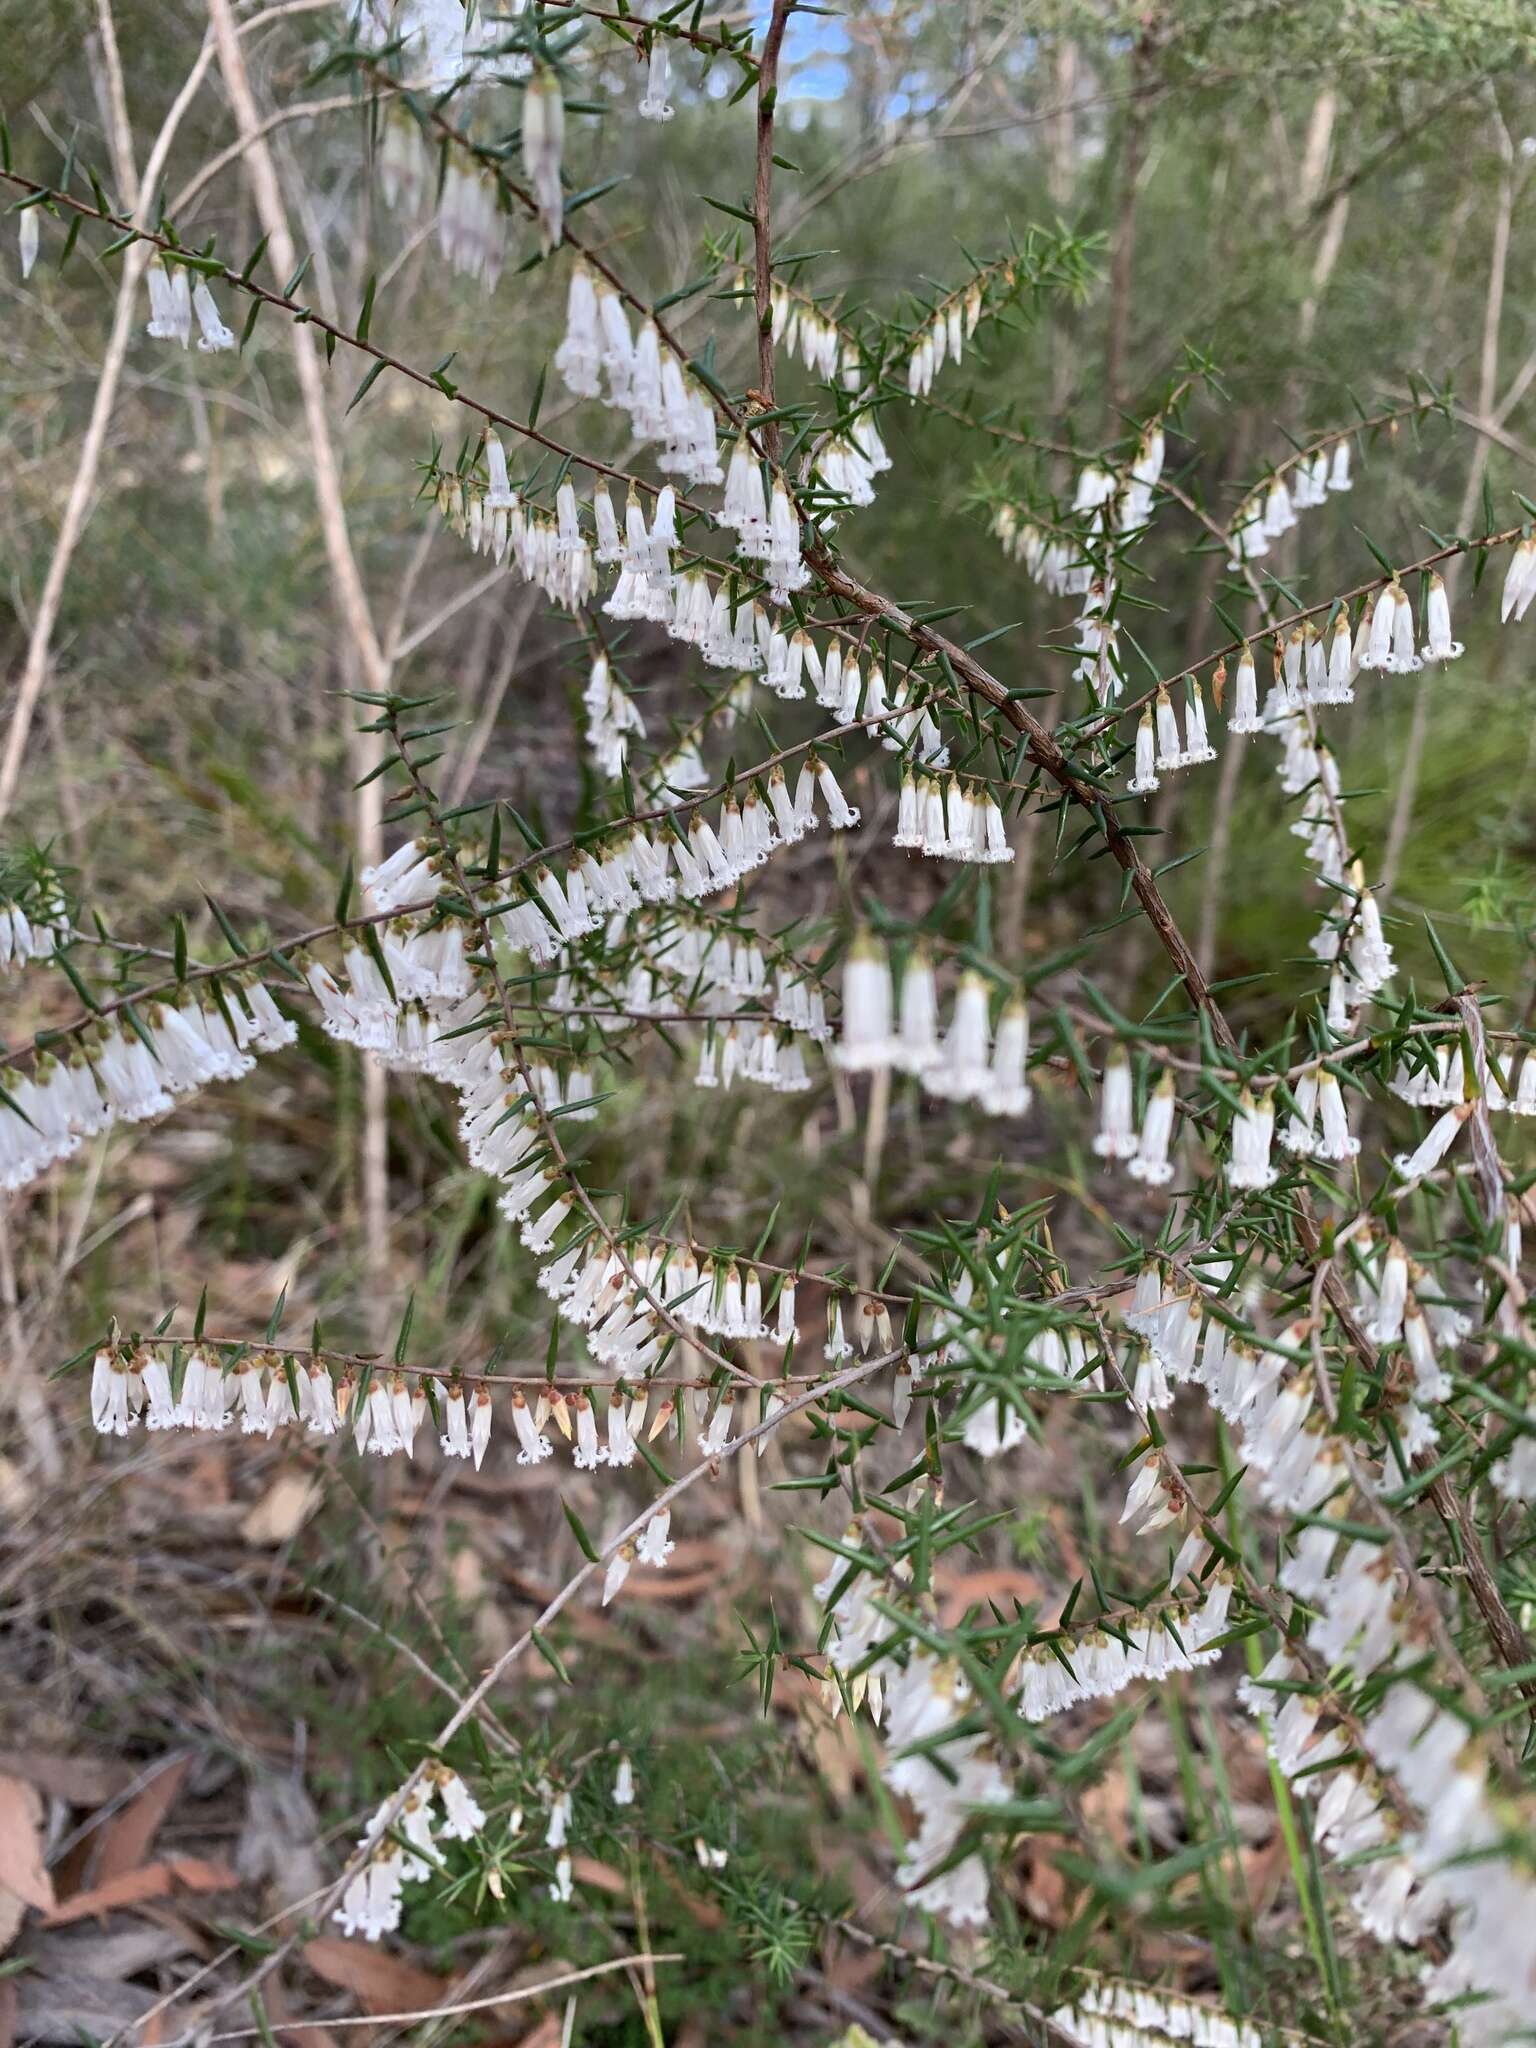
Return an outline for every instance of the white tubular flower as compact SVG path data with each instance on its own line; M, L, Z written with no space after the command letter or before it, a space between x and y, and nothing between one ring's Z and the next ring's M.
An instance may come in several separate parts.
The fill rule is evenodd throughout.
M97 1352L93 1363L91 1409L93 1425L99 1433L126 1437L134 1419L130 1413L128 1373L113 1353L104 1349Z
M1161 770L1177 769L1185 763L1176 712L1164 687L1159 685L1155 701L1156 769ZM1138 762L1140 751L1138 742Z
M1104 1070L1100 1129L1092 1141L1093 1150L1099 1157L1113 1160L1134 1158L1140 1147L1133 1121L1133 1094L1130 1062L1123 1049L1116 1046L1107 1059Z
M1321 1075L1319 1069L1313 1067L1299 1077L1292 1091L1295 1107L1280 1134L1280 1142L1285 1150L1299 1157L1311 1156L1315 1147L1315 1125Z
M998 1396L989 1394L963 1421L962 1440L968 1449L988 1459L1011 1450L1028 1435L1026 1418L1017 1410L1004 1404Z
M1346 436L1338 442L1334 449L1326 487L1332 492L1346 492L1353 488L1350 472L1352 449L1352 441Z
M492 1401L489 1388L482 1383L477 1389L470 1424L470 1440L474 1467L478 1471L481 1467L490 1436L492 1423Z
M796 1299L796 1287L794 1278L785 1278L778 1297L774 1338L780 1344L792 1344L798 1335L795 1315Z
M1415 647L1414 613L1412 603L1400 585L1394 584L1392 591L1392 651L1386 666L1395 673L1415 672L1423 666Z
M1172 1378L1186 1380L1192 1379L1204 1329L1204 1304L1199 1291L1192 1291L1187 1297L1177 1298L1163 1309L1158 1323L1154 1349Z
M629 1424L628 1403L621 1389L617 1385L611 1392L607 1416L605 1460L610 1467L625 1467L633 1463L636 1453L636 1447Z
M596 286L584 261L578 260L573 266L568 284L565 334L555 353L555 367L573 396L593 398L600 396L600 372L603 360L603 343ZM597 520L600 543L604 538L602 518ZM599 551L598 560L618 559Z
M1363 886L1363 874L1359 862L1351 867L1349 879L1359 898L1348 949L1349 964L1354 977L1364 994L1374 994L1394 977L1395 965L1392 949L1385 940L1380 911L1371 892Z
M169 1373L163 1360L155 1353L144 1360L142 1377L147 1406L144 1419L147 1430L158 1431L178 1426L176 1406L172 1393Z
M264 1408L263 1421L263 1433L270 1439L278 1429L298 1420L299 1414L284 1363L274 1360ZM303 1401L306 1382L298 1380L299 1398Z
M1270 1161L1274 1119L1273 1095L1268 1093L1257 1099L1246 1086L1241 1093L1239 1111L1232 1125L1232 1153L1228 1168L1229 1182L1234 1189L1262 1190L1272 1185L1278 1176Z
M1143 1264L1138 1273L1131 1306L1122 1316L1127 1328L1149 1337L1158 1329L1165 1304L1165 1293L1161 1268L1154 1259Z
M936 981L932 963L925 949L919 947L909 959L901 982L899 1008L899 1026L891 1063L904 1073L920 1075L933 1065L939 1054Z
M853 1356L853 1346L846 1337L841 1295L833 1295L829 1301L827 1315L828 1334L823 1350L823 1357L827 1363L836 1365Z
M443 1805L444 1815L441 1831L444 1839L466 1842L479 1834L485 1826L486 1814L458 1775L447 1767L438 1766L432 1774Z
M1021 992L1008 1000L1000 1016L993 1048L990 1078L984 1099L987 1107L993 1114L1005 1116L1023 1115L1030 1105L1031 1092L1027 1079L1029 1028L1027 1006Z
M631 1758L626 1754L620 1756L611 1797L615 1807L629 1807L635 1803L635 1782Z
M237 344L234 332L224 324L211 291L205 280L199 279L192 291L192 307L197 319L200 332L198 349L205 353L234 351Z
M535 1464L553 1455L553 1448L547 1436L541 1433L528 1406L521 1388L515 1388L512 1397L512 1421L520 1446L517 1462L521 1465Z
M1185 743L1180 765L1187 767L1208 763L1216 758L1216 751L1210 743L1202 691L1198 680L1191 675L1185 715Z
M403 1859L395 1844L385 1844L377 1857L348 1884L340 1904L332 1916L348 1936L360 1935L372 1943L398 1928L400 1917L400 1887L403 1880Z
M844 972L841 1041L831 1054L833 1063L847 1072L870 1071L890 1066L899 1056L900 1047L892 1032L892 978L885 945L866 933L854 939Z
M650 1518L641 1534L635 1553L638 1560L654 1569L664 1569L676 1546L669 1539L670 1509L662 1509Z
M1394 1160L1394 1169L1404 1181L1415 1181L1437 1168L1454 1142L1462 1126L1471 1115L1472 1104L1464 1103L1446 1111L1434 1124L1424 1139L1410 1155L1398 1154Z
M1271 482L1265 495L1263 515L1263 529L1267 538L1276 538L1296 525L1291 495L1283 478L1276 476Z
M537 65L525 89L522 136L522 159L525 172L537 200L544 247L550 249L560 242L563 228L563 195L561 178L564 126L564 106L559 80L547 66Z
M1235 734L1252 734L1264 729L1258 706L1255 662L1251 649L1245 642L1239 654L1236 672L1233 708L1228 723L1228 731ZM1218 675L1224 675L1224 669L1218 668Z
M1536 537L1527 536L1519 542L1510 560L1501 595L1501 623L1507 623L1512 615L1517 622L1523 619L1536 591Z
M190 343L191 298L185 270L179 267L169 272L157 253L147 267L145 275L150 301L151 318L145 330L151 339L179 341L184 348Z
M320 1436L335 1435L341 1426L335 1386L328 1369L317 1359L310 1364L304 1396L305 1418L307 1433Z
M577 1469L594 1470L606 1461L605 1453L599 1443L595 1413L586 1393L579 1393L575 1402L576 1418L576 1446L574 1460Z
M1318 1101L1322 1126L1322 1138L1316 1148L1316 1156L1327 1161L1338 1161L1357 1156L1360 1149L1360 1142L1350 1131L1347 1108L1339 1082L1332 1073L1324 1071L1318 1083Z
M1174 1170L1168 1156L1176 1105L1175 1080L1171 1070L1165 1070L1149 1095L1137 1150L1128 1167L1130 1175L1151 1185L1164 1185L1172 1178Z
M859 810L847 804L830 767L818 755L814 768L815 783L825 808L829 827L834 830L850 829L859 823L861 814Z
M1445 1399L1452 1390L1452 1382L1439 1361L1429 1320L1411 1294L1405 1309L1403 1324L1403 1341L1414 1375L1414 1394L1417 1401L1427 1403Z
M990 1088L990 1007L987 983L981 975L969 969L962 977L957 990L953 1015L937 1058L924 1080L929 1092L946 1100L967 1101L983 1099Z
M656 122L667 122L673 117L674 111L668 96L670 61L668 38L658 33L653 33L649 55L646 91L639 104L638 111L641 118Z
M1398 586L1394 584L1380 591L1369 600L1366 613L1362 618L1362 632L1369 630L1365 648L1357 663L1362 671L1394 670L1393 646Z
M1127 786L1130 794L1139 795L1155 792L1160 786L1157 770L1158 742L1151 707L1142 713L1136 732L1133 775Z
M1442 577L1437 573L1431 575L1426 608L1426 639L1422 652L1425 660L1449 661L1460 657L1465 651L1463 645L1452 638L1448 598Z
M447 1457L467 1459L472 1455L464 1388L456 1384L449 1391L443 1403L445 1429L440 1438L441 1449Z
M634 1546L626 1543L617 1550L609 1562L605 1572L601 1602L604 1607L611 1603L626 1582L636 1554Z
M18 228L18 250L21 276L24 282L30 275L38 255L40 240L39 206L30 206L22 213Z
M811 576L801 556L800 522L782 479L775 478L769 512L769 542L765 568L774 603L783 603L792 592L803 589ZM855 665L855 704L857 688L857 669Z

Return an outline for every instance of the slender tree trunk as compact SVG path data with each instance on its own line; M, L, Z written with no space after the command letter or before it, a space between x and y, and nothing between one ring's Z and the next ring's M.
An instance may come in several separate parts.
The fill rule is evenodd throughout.
M1514 153L1509 131L1495 108L1493 126L1500 167L1479 360L1478 417L1491 419L1496 412L1500 332L1505 294L1514 201ZM1412 820L1426 739L1432 688L1440 682L1438 672L1427 667L1418 678L1410 727L1398 781L1382 866L1379 892L1384 899L1394 887ZM1489 436L1480 433L1475 443L1458 517L1457 532L1466 533L1478 510L1492 446ZM1445 580L1449 597L1455 601L1464 557L1457 556L1446 565Z
M1132 97L1126 112L1121 141L1117 211L1111 242L1110 297L1105 364L1106 410L1111 430L1127 400L1129 341L1137 203L1149 129L1150 95L1156 48L1157 15L1151 8L1144 15L1131 60Z

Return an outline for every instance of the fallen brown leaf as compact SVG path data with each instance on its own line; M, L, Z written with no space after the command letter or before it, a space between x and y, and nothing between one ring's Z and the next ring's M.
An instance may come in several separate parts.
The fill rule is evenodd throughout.
M0 1776L0 1884L31 1906L47 1912L55 1903L53 1884L41 1857L42 1800L34 1787L13 1776Z
M156 1834L182 1787L194 1761L190 1755L169 1758L158 1772L126 1806L103 1823L96 1833L97 1849L90 1878L94 1887L105 1885L143 1865Z
M626 1596L648 1600L671 1601L688 1598L719 1584L720 1576L714 1569L687 1574L668 1574L642 1580L632 1574L626 1585Z
M1023 1605L1040 1598L1041 1587L1034 1574L1019 1568L1000 1567L957 1574L952 1576L935 1574L940 1600L942 1625L952 1627L971 1605L984 1606L987 1602L1016 1600Z
M45 1793L79 1807L97 1806L121 1794L136 1775L131 1767L117 1761L85 1755L25 1750L0 1752L0 1771L26 1781Z
M120 1907L131 1906L168 1895L176 1881L195 1891L216 1891L234 1889L240 1880L234 1870L225 1863L192 1857L182 1856L146 1864L77 1894L45 1916L45 1925L57 1926Z
M1025 1863L1026 1871L1025 1880L1019 1895L1021 1903L1030 1917L1042 1925L1055 1928L1065 1925L1067 1917L1066 1905L1067 1887L1066 1879L1051 1857L1051 1840L1045 1837L1033 1837L1027 1845Z
M627 1896L630 1888L629 1882L624 1875L612 1866L588 1856L575 1856L571 1862L574 1879L616 1896Z
M299 2017L289 2005L287 1994L276 1979L268 1979L263 1988L268 2017L278 2038L287 2042L289 2048L337 2048L337 2036L318 2023L308 2021L288 2035L284 2023Z
M300 1953L313 1972L335 1987L354 1992L369 2013L423 2010L443 2002L449 1982L372 1946L336 1937L319 1937L304 1945Z
M167 1859L169 1869L176 1881L190 1890L201 1892L215 1892L234 1888L240 1881L237 1872L227 1863L218 1859L208 1859L178 1854Z
M278 1476L271 1487L243 1518L239 1529L243 1540L251 1546L277 1548L291 1541L315 1509L322 1494L318 1481L296 1472L285 1472Z

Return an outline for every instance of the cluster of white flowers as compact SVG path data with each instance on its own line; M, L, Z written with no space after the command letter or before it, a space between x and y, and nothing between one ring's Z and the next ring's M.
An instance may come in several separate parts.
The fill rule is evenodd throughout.
M1023 1656L1007 1687L1025 1719L1040 1723L1089 1700L1110 1698L1142 1679L1154 1682L1216 1662L1220 1652L1216 1645L1226 1632L1233 1582L1219 1572L1211 1577L1200 1600L1178 1602L1147 1612L1129 1610L1106 1617L1090 1628L1032 1646Z
M508 217L494 173L472 161L463 163L451 155L444 170L435 223L439 251L452 271L479 281L488 293L494 292L506 260ZM409 170L400 171L401 180L410 190L415 184Z
M1008 843L1003 813L989 788L957 779L905 772L901 782L894 845L902 849L973 864L1005 864L1014 860L1014 850Z
M1113 548L1143 530L1149 518L1165 461L1166 438L1159 420L1146 425L1129 460L1119 470L1099 461L1087 462L1078 474L1068 518L1064 521L1037 519L1002 501L993 510L991 528L1006 554L1051 595L1081 595L1088 599L1079 622L1079 651L1092 659L1078 665L1075 676L1090 683L1100 700L1119 694L1119 676L1112 659L1117 630L1113 619L1114 585L1105 568Z
M442 1764L428 1765L401 1805L397 1795L381 1804L356 1846L371 1853L365 1866L351 1879L333 1916L345 1934L374 1941L399 1929L402 1911L402 1887L421 1882L442 1867L440 1842L471 1841L484 1830L487 1816L458 1774ZM441 1816L434 1818L434 1801L441 1803Z
M1099 1130L1091 1141L1095 1155L1110 1162L1124 1162L1131 1177L1153 1186L1166 1185L1173 1177L1174 1167L1170 1157L1177 1109L1176 1083L1172 1070L1164 1070L1148 1093L1140 1130L1134 1121L1134 1089L1131 1065L1125 1050L1117 1045L1108 1052L1103 1072Z
M910 1905L940 1915L959 1928L986 1924L988 1879L985 1862L976 1852L950 1862L973 1812L1003 1803L1009 1797L1009 1784L987 1735L959 1731L945 1740L942 1732L964 1719L971 1688L959 1666L914 1645L904 1666L890 1656L872 1660L868 1669L845 1681L855 1707L866 1698L873 1718L886 1727L886 1760L881 1771L889 1790L911 1803L919 1824L895 1876ZM871 1582L860 1573L838 1594L848 1567L836 1558L814 1593L830 1609L830 1658L835 1673L851 1673L891 1632L889 1623L874 1609Z
M856 509L874 502L874 479L892 466L872 410L863 412L846 423L842 431L825 437L815 449L812 468L824 492ZM823 510L822 517L831 524L831 513Z
M813 1084L803 1050L794 1034L750 1019L733 1020L723 1032L707 1030L701 1038L694 1083L703 1089L728 1088L738 1079L757 1084L779 1093L801 1093Z
M845 1694L854 1710L865 1704L886 1735L886 1786L912 1803L919 1825L895 1876L909 1903L962 1927L986 1924L988 1875L979 1853L950 1862L972 1815L1003 1803L1011 1790L988 1735L963 1729L971 1697L971 1686L958 1664L913 1644L903 1665L890 1646L900 1633L876 1604L883 1588L860 1565L838 1554L813 1592L827 1616L828 1700L835 1714ZM1109 1697L1142 1677L1155 1680L1211 1662L1226 1627L1232 1582L1218 1573L1200 1598L1150 1613L1131 1610L1025 1651L1005 1682L1025 1718L1041 1722L1090 1699ZM857 1547L860 1531L856 1523L846 1532L846 1547ZM898 1585L908 1576L903 1564L894 1573Z
M1052 2029L1076 2039L1086 2048L1148 2048L1149 2037L1159 2044L1166 2041L1191 2043L1191 2048L1264 2048L1265 2036L1257 2027L1200 2002L1171 1993L1112 1980L1088 1984L1075 2003L1058 2008L1049 2016Z
M1331 452L1326 445L1276 471L1269 482L1246 497L1230 530L1230 569L1236 570L1268 553L1271 542L1296 525L1296 512L1324 504L1329 494L1351 490L1352 441L1347 435L1333 442Z
M769 288L773 342L789 355L799 354L807 369L827 383L838 373L841 357L841 335L835 319L822 311L813 300L775 278ZM748 272L737 273L744 288L751 284Z
M1118 624L1112 612L1113 585L1102 577L1095 577L1084 594L1082 610L1075 623L1077 634L1075 650L1081 657L1072 671L1073 679L1087 684L1096 702L1102 705L1119 699L1124 681L1120 657Z
M672 1010L683 1004L701 1016L733 1011L742 1003L768 1005L768 962L759 941L700 924L690 914L649 935L649 953L632 964L617 992L624 1006L611 1021ZM738 1018L701 1036L696 1078L700 1087L728 1086L738 1077L784 1094L796 1094L812 1083L800 1036L818 1041L829 1036L821 988L781 964L771 1012L761 1019ZM395 1002L368 955L348 947L348 988L323 967L308 966L329 1033L391 1060L419 1054L434 1002L459 1000L457 981L428 988L395 965ZM625 863L605 855L569 869L562 884L542 865L532 878L529 901L501 914L508 939L539 961L549 961L569 939L603 929L615 945L626 921L607 898ZM724 843L736 844L767 815L761 800L750 794L744 813L727 799L720 837L701 819L695 819L688 846L671 841L691 888L709 857L719 875ZM436 889L436 873L413 843L364 876L374 901L418 901ZM586 1119L595 1115L589 1069L578 1064L563 1082L546 1062L528 1070L530 1093L544 1110ZM564 972L546 998L550 1010L581 1010L580 992ZM798 800L811 814L819 770L806 768ZM653 859L645 868L651 897L675 891L671 879L659 890ZM782 779L769 793L783 810ZM438 939L442 927L415 942Z
M582 698L586 715L585 741L600 772L608 777L618 776L627 757L631 738L645 736L645 722L629 695L615 677L608 656L600 653L594 660Z
M1296 1686L1303 1669L1284 1649L1240 1692L1252 1711L1268 1719L1270 1748L1279 1769L1301 1795L1316 1799L1315 1836L1326 1855L1352 1861L1362 1872L1353 1903L1364 1927L1379 1940L1414 1945L1448 1919L1449 1951L1425 1973L1426 1991L1436 2002L1481 1994L1458 2009L1458 2027L1475 2043L1497 2043L1520 2031L1531 2011L1530 1946L1523 1933L1536 1906L1536 1882L1509 1851L1523 1823L1503 1806L1490 1781L1486 1759L1462 1717L1408 1680L1392 1681L1362 1727L1368 1762L1329 1765L1356 1746L1352 1732L1336 1722L1324 1731L1322 1703ZM1351 1541L1317 1595L1323 1607L1307 1636L1323 1657L1344 1662L1358 1677L1376 1671L1405 1643L1390 1560L1372 1545ZM1415 1826L1387 1803L1378 1771L1386 1773L1421 1817Z
M664 1569L675 1548L670 1536L670 1509L661 1508L649 1517L638 1541L634 1544L624 1543L615 1550L607 1565L601 1603L606 1607L622 1588L634 1563L638 1561L654 1569Z
M555 355L555 368L574 397L597 399L627 415L633 435L643 444L662 443L658 465L664 473L680 475L688 484L719 483L722 478L716 440L716 414L711 396L661 336L655 319L646 318L635 335L623 300L613 285L579 260L573 266L568 287L565 333Z
M1294 1107L1280 1134L1280 1144L1294 1156L1315 1158L1334 1163L1358 1156L1361 1142L1350 1131L1348 1111L1337 1075L1319 1061L1298 1077L1291 1091Z
M685 1005L696 1015L724 1015L751 1003L765 1008L776 1022L819 1043L830 1038L823 990L811 974L778 948L766 952L757 934L745 934L724 923L710 922L710 913L689 908L658 915L648 924L632 918L627 935L645 943L645 953L630 964L620 988L624 1010L617 1020L675 1011ZM563 972L543 1001L550 1010L580 1010L583 998L572 976ZM769 1002L770 955L776 970L771 1008Z
M152 316L145 330L152 339L176 341L184 350L190 343L192 318L195 313L199 330L198 348L204 353L227 352L236 348L236 335L223 323L208 283L201 276L192 284L185 266L178 264L168 270L157 254L146 267L146 280Z
M1021 1115L1031 1100L1027 1076L1029 1041L1027 1008L1020 994L1006 1000L993 1035L988 982L970 969L959 978L950 1026L941 1033L935 972L929 955L920 947L907 960L898 992L886 946L868 933L855 939L844 970L841 1036L832 1058L845 1073L892 1069L915 1076L929 1094L943 1100L975 1103L991 1115Z
M66 903L56 892L50 892L34 906L30 917L19 903L0 901L0 972L23 967L32 961L49 959L75 937Z
M313 1359L307 1371L262 1353L244 1353L229 1370L221 1359L195 1342L177 1371L155 1350L138 1348L125 1360L118 1350L102 1348L94 1359L90 1399L93 1424L100 1434L123 1437L141 1421L150 1432L169 1430L220 1432L239 1416L242 1432L270 1438L279 1427L301 1421L312 1435L331 1436L341 1427L345 1412L327 1365ZM413 1434L419 1420L406 1393L403 1414ZM387 1402L390 1389L378 1382Z
M1171 1382L1199 1386L1218 1413L1242 1435L1245 1459L1257 1474L1257 1492L1272 1505L1312 1513L1344 1482L1345 1467L1318 1422L1311 1369L1304 1365L1284 1379L1288 1357L1307 1356L1306 1326L1293 1324L1270 1341L1233 1329L1228 1305L1208 1314L1203 1289L1187 1282L1169 1291L1156 1261L1143 1265L1125 1321L1144 1347L1138 1362L1135 1398L1143 1408L1167 1406ZM1181 1509L1171 1499L1158 1460L1147 1457L1126 1513L1144 1529L1181 1519ZM1192 1535L1174 1568L1174 1583L1199 1553L1199 1535Z
M936 375L947 359L958 365L963 357L965 343L974 335L984 307L984 286L977 278L964 291L949 296L919 325L913 337L907 367L908 391L912 397L926 397L931 391Z
M171 1111L174 1099L221 1080L240 1078L254 1067L256 1054L275 1051L293 1041L297 1027L282 1015L263 983L230 978L204 1000L189 989L176 1004L148 1003L141 1031L115 1022L93 1026L78 1034L66 1058L49 1051L36 1054L30 1076L7 1070L0 1078L7 1100L0 1100L0 1190L16 1191L34 1182L55 1162L74 1156L83 1141L117 1124L145 1122Z
M1127 786L1131 794L1149 794L1160 788L1160 773L1204 764L1217 758L1210 743L1201 685L1192 677L1188 680L1184 736L1181 741L1177 711L1165 686L1158 686L1154 702L1142 712L1135 739L1133 774Z
M1463 1053L1458 1039L1449 1044L1441 1040L1425 1063L1416 1065L1401 1060L1387 1087L1400 1099L1414 1107L1448 1109L1459 1106L1468 1094ZM1513 1056L1504 1060L1504 1071L1512 1086L1507 1091L1490 1061L1481 1079L1483 1099L1490 1110L1505 1111L1518 1118L1536 1116L1536 1052L1524 1049L1517 1069Z

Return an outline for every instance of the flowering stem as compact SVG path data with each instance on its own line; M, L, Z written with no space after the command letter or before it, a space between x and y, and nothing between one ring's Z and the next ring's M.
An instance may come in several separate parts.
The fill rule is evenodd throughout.
M774 0L759 60L757 92L755 173L753 205L754 274L754 300L758 333L759 385L757 396L764 410L771 413L775 405L775 365L772 302L772 230L771 219L774 121L776 105L778 64L785 28L794 0ZM759 429L767 453L777 467L780 443L779 426L772 419Z

